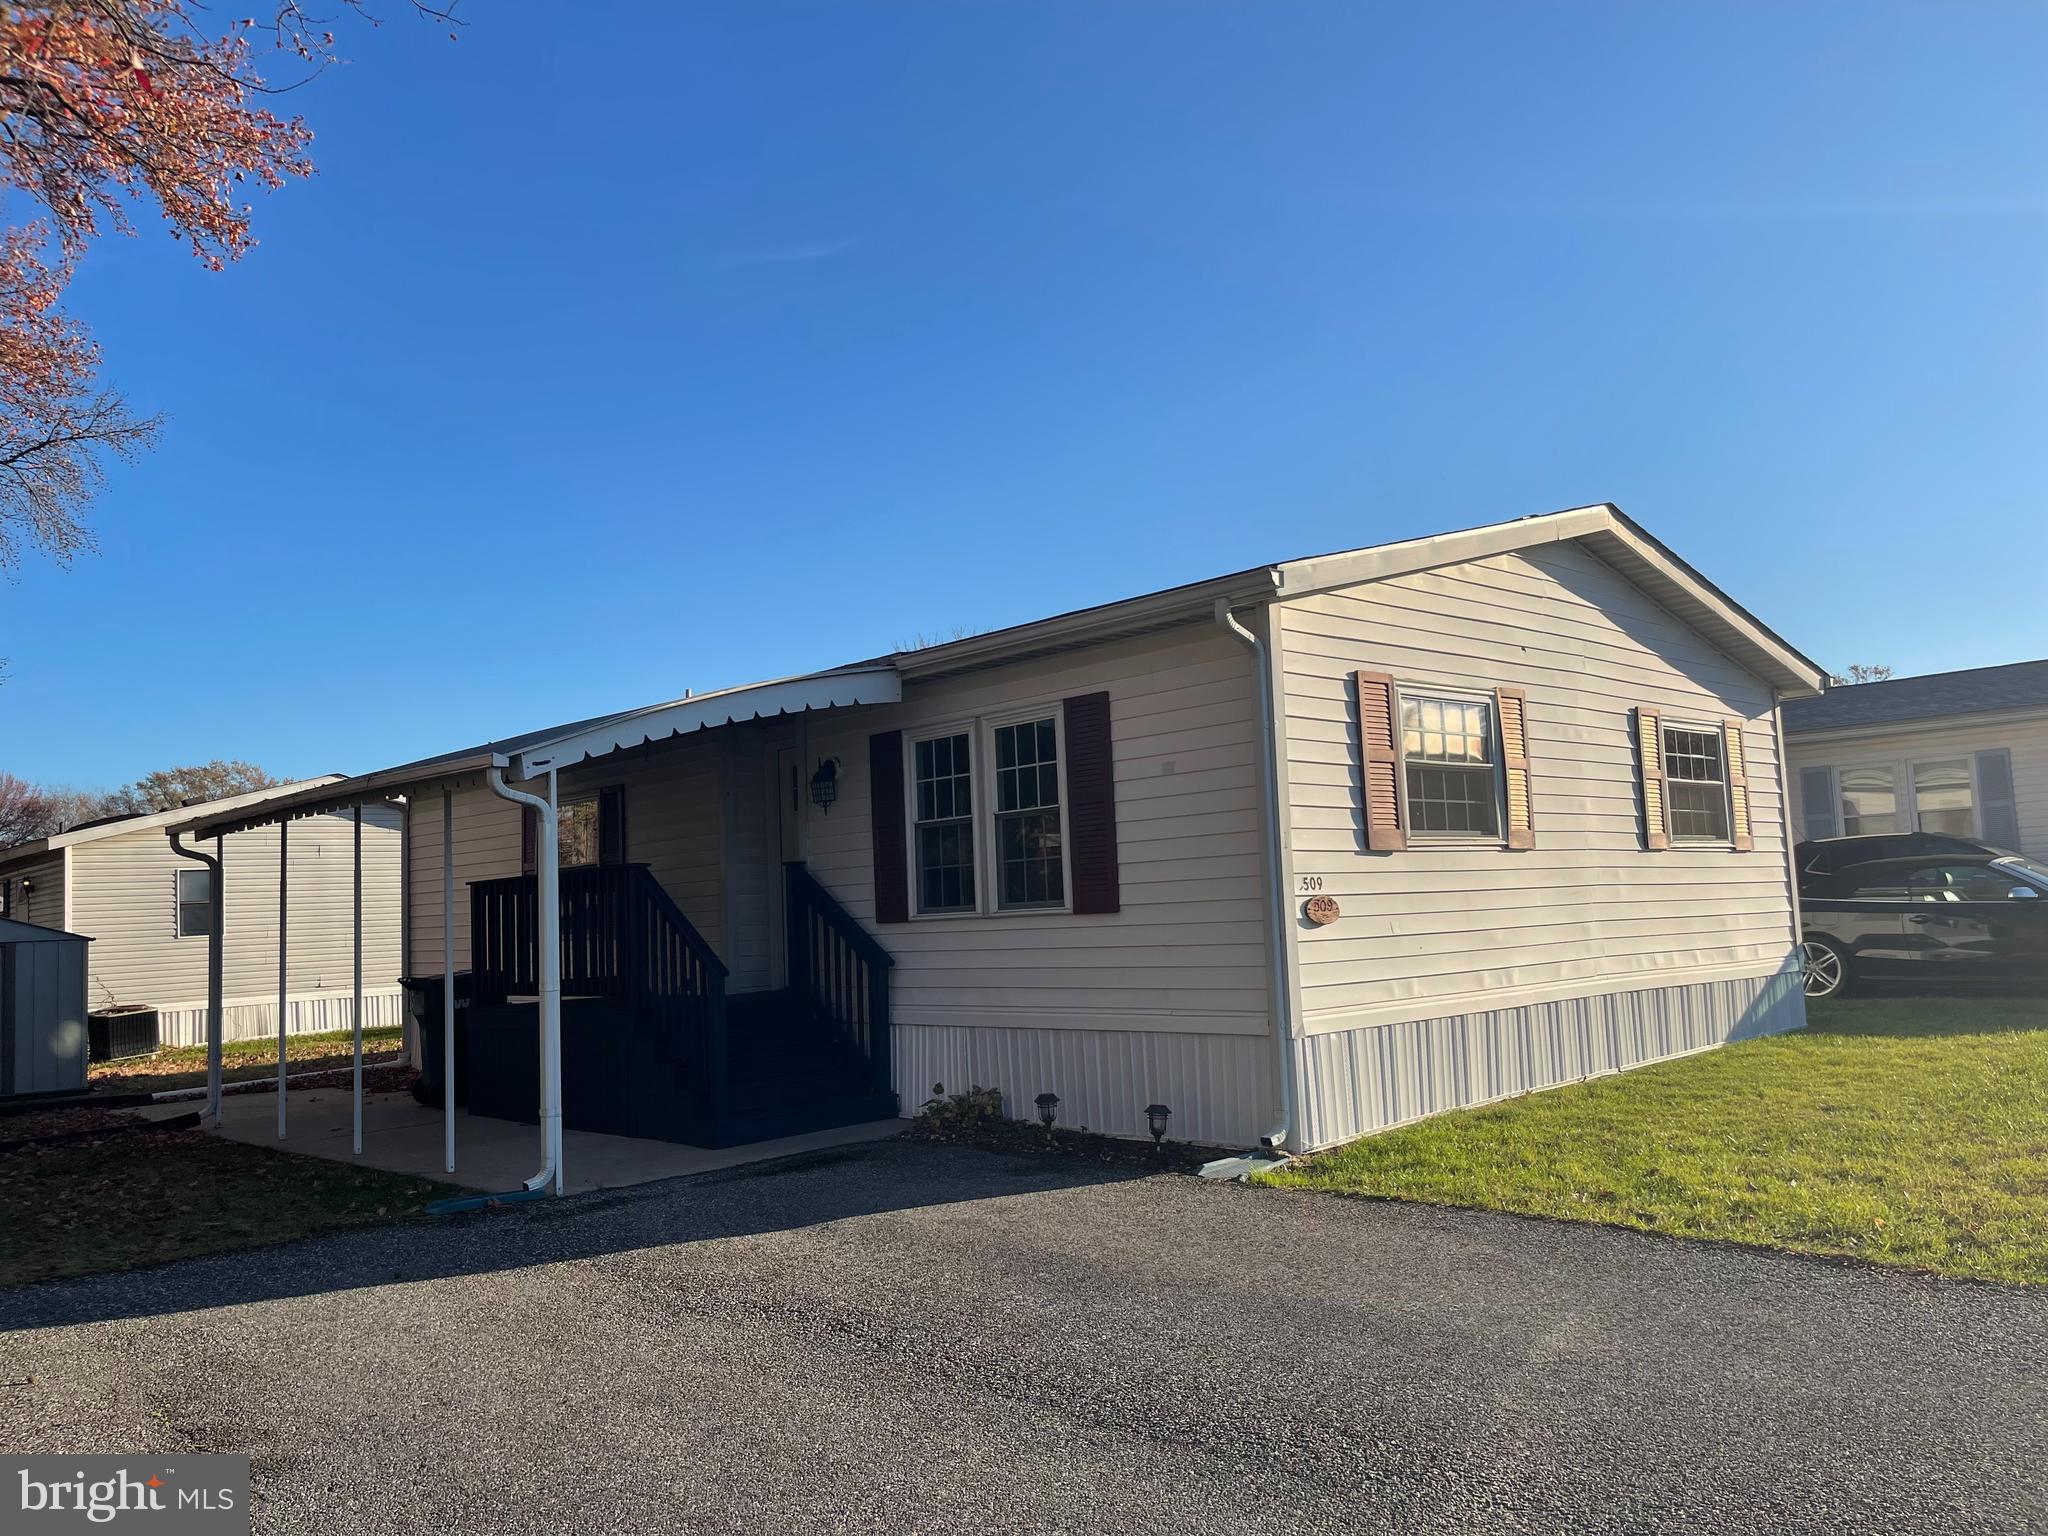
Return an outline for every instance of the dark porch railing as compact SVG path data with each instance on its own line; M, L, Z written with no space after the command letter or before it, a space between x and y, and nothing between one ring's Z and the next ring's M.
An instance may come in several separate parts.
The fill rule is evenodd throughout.
M688 1064L690 1080L715 1099L726 1077L726 966L644 864L570 868L559 875L561 986L564 996L605 996L632 1000L663 1025L677 1058ZM472 997L485 1006L538 994L538 877L527 875L471 883Z
M835 1039L865 1060L872 1086L881 1091L891 1086L889 980L893 958L799 861L785 864L786 936L790 990L817 1013Z

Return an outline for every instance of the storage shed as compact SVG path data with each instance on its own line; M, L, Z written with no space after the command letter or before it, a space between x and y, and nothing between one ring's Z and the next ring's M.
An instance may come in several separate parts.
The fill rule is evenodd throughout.
M9 919L0 919L0 1098L83 1091L87 1085L88 1041L86 981L88 937Z

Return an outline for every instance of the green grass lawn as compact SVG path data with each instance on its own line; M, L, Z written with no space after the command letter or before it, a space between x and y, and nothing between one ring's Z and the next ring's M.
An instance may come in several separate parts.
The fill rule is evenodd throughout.
M1722 1239L1997 1281L2048 1283L2048 1000L1893 997L1815 1003L1807 1029L1425 1121L1358 1141L1262 1177L1274 1185L1613 1224L1667 1235Z
M109 1093L151 1093L206 1084L206 1047L166 1047L150 1055L94 1064L89 1071L91 1086ZM351 1065L353 1060L352 1034L348 1030L287 1037L288 1072L314 1071ZM275 1077L276 1041L272 1038L226 1042L223 1047L223 1081ZM401 1027L365 1029L365 1061L396 1052L403 1041Z
M0 1286L132 1267L202 1254L268 1244L339 1229L420 1216L426 1202L459 1192L433 1181L232 1142L197 1130L163 1131L150 1129L15 1147L0 1156ZM97 1109L63 1111L49 1130L120 1124L120 1116ZM0 1118L0 1136L31 1131L24 1119Z

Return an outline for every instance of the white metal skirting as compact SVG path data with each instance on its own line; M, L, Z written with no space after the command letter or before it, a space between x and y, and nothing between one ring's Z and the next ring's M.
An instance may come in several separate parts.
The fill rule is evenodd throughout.
M299 995L288 999L287 1033L295 1035L353 1029L353 997L349 992ZM227 1002L223 1009L223 1038L228 1041L275 1037L277 1004L274 997L263 1001ZM202 1045L206 1042L207 1008L204 1002L160 1010L159 1030L162 1045ZM404 996L398 987L375 989L364 988L364 1028L397 1027L404 1024Z
M1146 1135L1145 1107L1157 1101L1172 1108L1172 1138L1229 1145L1246 1144L1268 1130L1274 1104L1272 1046L1267 1036L898 1024L891 1033L895 1083L904 1115L914 1115L940 1084L947 1094L978 1086L1001 1089L1010 1118L1032 1119L1037 1095L1048 1090L1060 1096L1060 1125L1125 1136Z
M1382 1024L1307 1037L1298 1043L1302 1146L1316 1149L1446 1110L1469 1106L1801 1026L1805 1023L1804 999L1798 975L1790 970L1774 975L1621 992L1420 1021Z

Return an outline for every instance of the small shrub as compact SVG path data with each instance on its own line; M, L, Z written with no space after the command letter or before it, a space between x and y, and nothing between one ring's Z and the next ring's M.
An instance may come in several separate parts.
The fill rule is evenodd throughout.
M946 1096L943 1084L934 1083L932 1097L921 1106L919 1122L928 1132L957 1134L974 1131L1003 1119L1003 1097L1000 1089L976 1086Z

